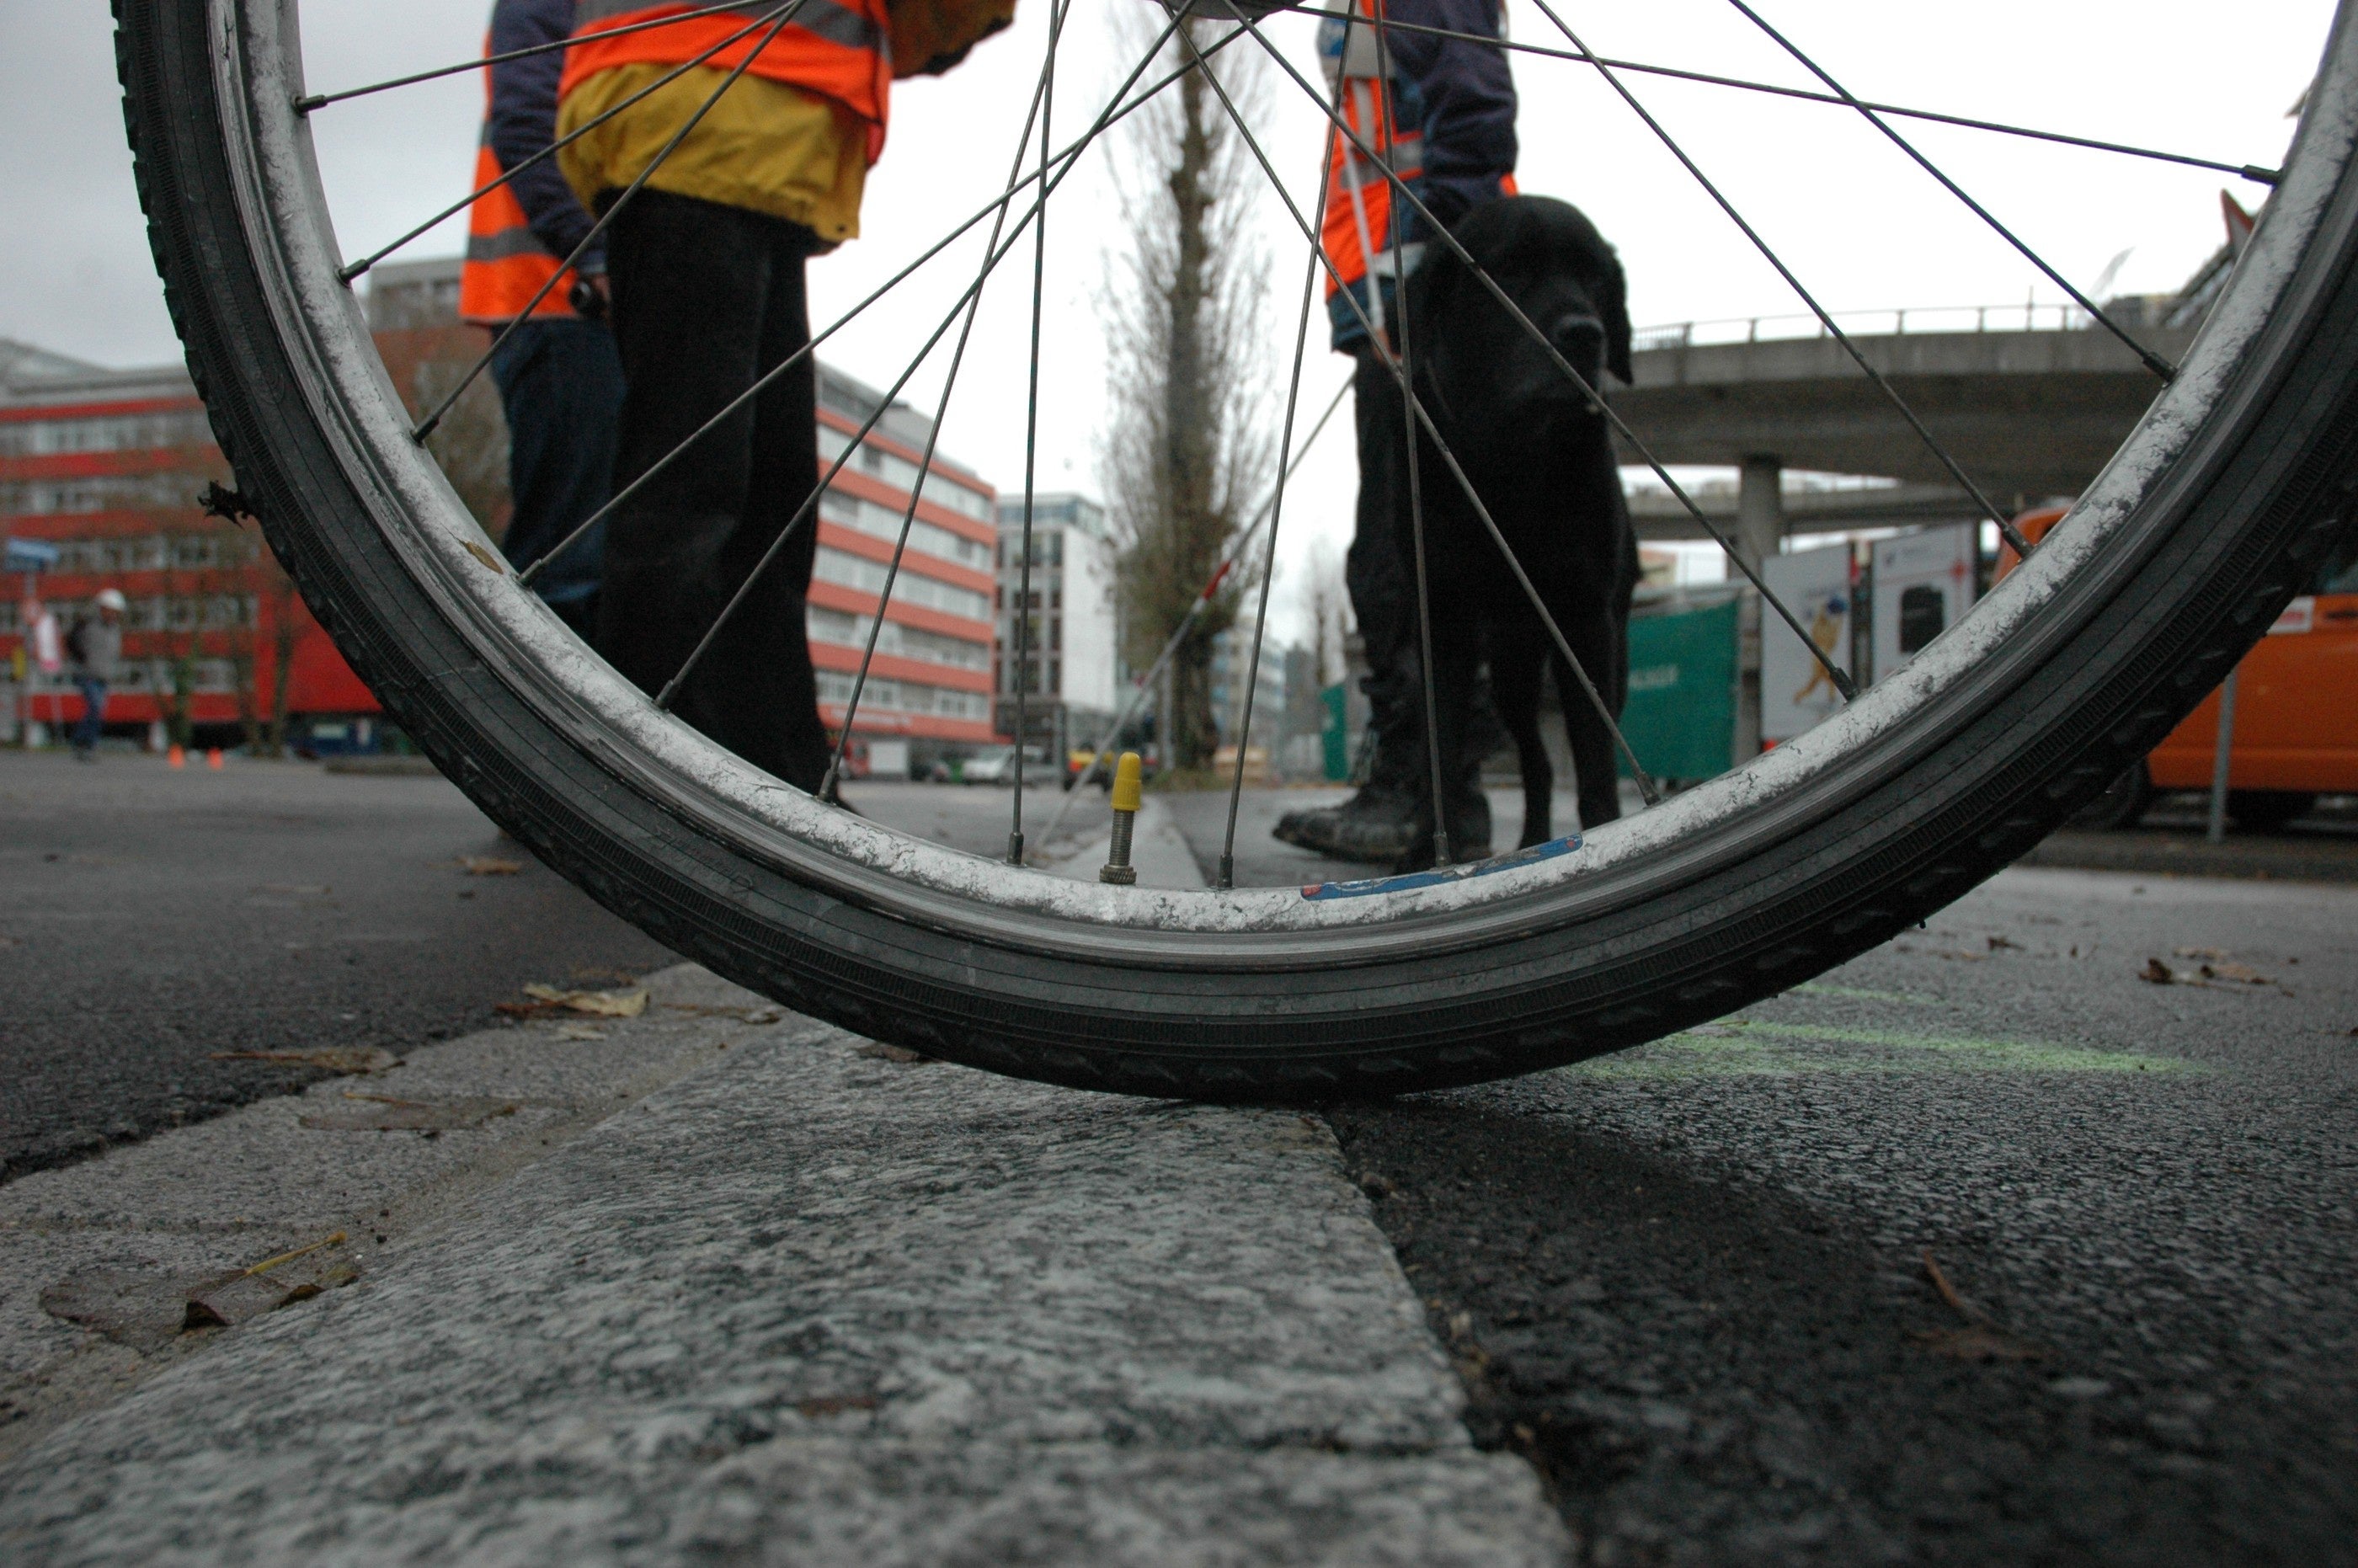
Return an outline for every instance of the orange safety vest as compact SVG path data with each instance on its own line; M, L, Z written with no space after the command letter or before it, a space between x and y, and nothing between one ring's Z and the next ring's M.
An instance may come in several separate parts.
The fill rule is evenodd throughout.
M562 261L539 242L510 185L503 184L475 200L471 210L468 242L460 278L460 313L468 322L500 326L521 315L553 273L561 271ZM548 288L531 310L535 317L568 317L575 314L569 302L569 282L562 281ZM487 122L476 165L475 184L480 189L504 173L489 142L490 128Z
M829 99L865 123L867 160L872 167L884 145L892 73L887 0L802 0L798 9L746 68L749 73ZM683 65L758 20L762 24L701 62L722 71L732 70L770 36L780 0L763 0L690 20L611 37L582 39L568 49L559 88L560 100L579 82L603 70L633 64ZM606 31L702 6L641 0L575 0L575 37Z
M464 320L483 325L503 325L520 316L563 262L536 237L511 185L503 182L475 200L471 208L468 242L460 278L460 314ZM487 111L476 163L474 187L481 190L505 173L492 146L489 110L491 70L485 68ZM575 314L569 301L569 283L561 281L549 288L532 308L534 317L568 317ZM487 35L484 53L492 52Z
M1327 203L1322 224L1323 244L1335 271L1326 280L1329 298L1342 287L1357 287L1368 275L1371 251L1379 273L1397 277L1402 270L1393 222L1392 185L1385 171L1387 151L1391 172L1412 184L1424 172L1422 125L1398 123L1394 85L1376 74L1376 40L1372 28L1356 18L1370 16L1370 0L1352 0L1353 22L1343 32L1338 111L1367 152L1333 127L1328 134Z

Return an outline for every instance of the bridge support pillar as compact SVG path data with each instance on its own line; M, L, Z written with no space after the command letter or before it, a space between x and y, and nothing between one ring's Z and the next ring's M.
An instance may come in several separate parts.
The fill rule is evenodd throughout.
M1743 458L1740 463L1737 503L1737 524L1734 542L1747 565L1757 569L1764 558L1779 552L1785 529L1781 495L1781 460L1776 456L1755 455Z
M1736 524L1732 542L1747 565L1758 569L1764 559L1778 553L1786 529L1781 499L1781 459L1771 455L1748 455L1740 460ZM1760 648L1764 608L1757 595L1747 589L1740 603L1737 659L1739 679L1732 760L1737 766L1759 752L1761 733Z

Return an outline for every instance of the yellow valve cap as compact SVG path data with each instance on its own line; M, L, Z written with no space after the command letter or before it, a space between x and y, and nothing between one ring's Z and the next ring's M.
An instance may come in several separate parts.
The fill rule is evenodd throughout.
M1126 752L1119 758L1110 796L1111 808L1116 811L1137 812L1141 806L1141 758L1136 752Z

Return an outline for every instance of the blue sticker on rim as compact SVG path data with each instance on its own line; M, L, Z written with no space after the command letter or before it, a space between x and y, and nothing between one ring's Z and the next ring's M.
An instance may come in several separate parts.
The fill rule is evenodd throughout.
M1559 857L1580 848L1582 839L1574 834L1471 864L1386 877L1303 885L1301 897L1311 902L1411 891L1476 878Z

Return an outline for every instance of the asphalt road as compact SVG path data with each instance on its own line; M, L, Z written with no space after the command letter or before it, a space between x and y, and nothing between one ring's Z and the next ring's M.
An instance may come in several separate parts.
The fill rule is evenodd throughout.
M53 1164L314 1081L315 1071L259 1062L215 1060L216 1053L377 1045L395 1052L493 1021L492 1006L528 982L590 983L625 978L674 961L671 955L536 863L441 778L330 775L313 764L232 759L223 770L168 771L159 759L112 752L92 766L62 756L0 750L0 1176ZM520 863L514 875L470 875L459 862L466 855Z
M1587 1563L1712 1564L1899 1563L2333 1563L2358 1559L2358 890L2021 869L2005 873L1920 931L1723 1024L1535 1079L1331 1113L1352 1165L1474 1395L1476 1441L1524 1452L1541 1466ZM2198 982L2163 985L2138 978L2150 958ZM1964 1307L1944 1303L1925 1268L1928 1253Z
M1330 1112L1347 1157L1472 1395L1476 1439L1539 1465L1586 1563L2358 1563L2358 888L2033 869L2007 872L1931 923L1811 985L1689 1035L1521 1082ZM474 1023L525 979L587 980L654 968L667 957L534 864L514 877L468 875L461 855L522 857L439 780L333 777L298 765L235 764L219 776L114 757L101 767L0 754L0 979L8 1006L0 1146L21 1169L295 1086L308 1075L210 1059L220 1049L412 1044ZM868 815L986 855L1004 852L1007 796L1001 790L864 784L851 798ZM1322 797L1291 790L1246 796L1238 881L1281 884L1351 872L1268 839L1276 815ZM1217 857L1223 797L1164 796L1200 862ZM1060 840L1099 829L1082 807ZM1037 835L1055 797L1026 800ZM2141 979L2153 959L2187 984Z

